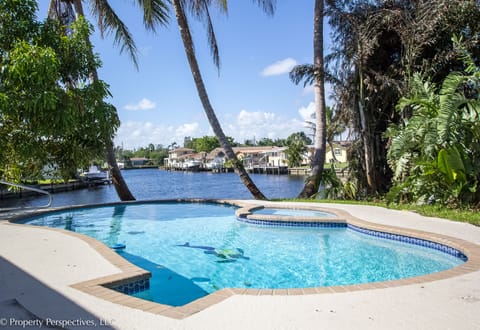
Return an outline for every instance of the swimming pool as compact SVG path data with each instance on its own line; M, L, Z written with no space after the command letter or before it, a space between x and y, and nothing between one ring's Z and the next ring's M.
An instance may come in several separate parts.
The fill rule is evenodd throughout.
M260 208L262 209L257 209L252 212L254 214L268 215L283 216L296 216L317 217L335 217L335 215L331 213L327 212L314 210L298 209L276 208Z
M181 306L222 288L302 288L356 284L399 279L437 272L460 265L464 260L437 250L392 240L381 239L364 234L344 223L337 223L333 226L302 227L294 226L261 226L237 221L234 207L219 204L199 203L138 203L66 210L42 215L23 221L28 224L67 229L93 237L112 247L119 243L126 246L117 252L134 264L151 272L150 289L134 294L139 297L174 306Z

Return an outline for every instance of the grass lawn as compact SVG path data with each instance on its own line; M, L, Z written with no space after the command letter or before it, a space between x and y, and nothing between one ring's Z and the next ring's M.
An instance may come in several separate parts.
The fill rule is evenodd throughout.
M438 205L423 205L401 204L390 204L388 205L384 202L374 202L350 200L328 200L296 199L289 199L284 201L306 202L317 203L327 203L350 204L367 205L383 207L391 209L412 211L424 216L443 218L455 221L470 223L476 226L480 226L480 213L478 210L464 209L452 209Z

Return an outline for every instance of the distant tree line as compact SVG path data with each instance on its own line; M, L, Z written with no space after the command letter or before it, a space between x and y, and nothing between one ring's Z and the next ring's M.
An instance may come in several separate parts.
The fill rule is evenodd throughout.
M227 137L233 147L262 146L268 146L287 147L287 155L289 155L289 159L292 163L291 166L298 166L301 162L302 155L307 152L307 146L312 143L311 139L303 132L295 132L285 139L277 139L263 138L255 143L250 140L246 140L242 143L237 142L231 137ZM148 146L137 148L133 150L124 149L120 146L116 147L115 152L116 156L119 161L123 162L128 166L131 158L140 158L142 157L150 159L150 165L163 165L163 160L168 157L169 151L178 148L179 144L173 143L166 147L161 144L154 145L151 142ZM183 147L192 149L195 153L204 152L208 153L215 149L221 147L217 137L213 136L204 136L199 138L190 138L186 139Z

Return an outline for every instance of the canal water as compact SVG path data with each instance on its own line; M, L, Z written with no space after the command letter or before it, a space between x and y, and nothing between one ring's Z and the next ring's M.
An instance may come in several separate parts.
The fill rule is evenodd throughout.
M214 174L210 172L183 172L167 171L156 169L137 169L121 171L125 180L137 200L171 199L182 198L242 199L252 199L251 195L235 173L222 173ZM251 174L252 179L267 198L295 198L303 188L305 176ZM53 206L106 203L119 201L113 185L105 185L90 189L83 189L53 194ZM47 203L48 197L37 197L33 198L0 200L0 207L25 206L37 206Z

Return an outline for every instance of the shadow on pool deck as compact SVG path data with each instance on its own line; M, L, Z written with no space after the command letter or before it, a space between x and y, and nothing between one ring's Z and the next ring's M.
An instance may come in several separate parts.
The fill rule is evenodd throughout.
M61 323L66 321L77 322L77 326L71 325L66 328L85 329L114 329L110 326L102 324L102 320L55 290L49 287L36 278L4 258L0 255L0 328L11 329L24 329L33 326L39 328L52 328L57 329L62 328ZM26 326L27 322L31 322L30 326Z

